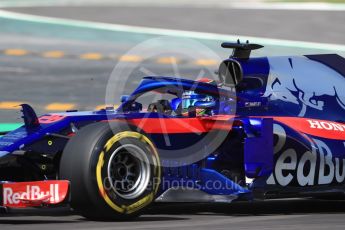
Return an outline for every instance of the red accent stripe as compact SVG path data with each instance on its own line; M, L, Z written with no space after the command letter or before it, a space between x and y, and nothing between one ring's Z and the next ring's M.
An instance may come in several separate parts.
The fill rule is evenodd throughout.
M144 118L128 120L128 122L138 127L143 130L147 133L154 134L167 133L171 134L184 133L203 133L212 131L217 130L230 130L232 127L232 118L235 116L223 115L208 117L184 118Z
M331 121L322 120L306 118L286 117L273 117L273 119L289 126L294 129L299 131L303 133L315 136L320 137L337 140L345 140L345 124Z
M238 123L232 124L234 116L230 115L219 115L217 116L205 117L187 118L143 118L128 120L127 121L143 130L147 133L159 134L162 133L169 133L173 134L180 133L203 133L216 130L231 130L232 126L237 126ZM300 132L314 136L337 140L345 140L345 124L337 122L316 119L291 117L278 117L266 116L260 117L254 116L250 118L271 118L288 126Z

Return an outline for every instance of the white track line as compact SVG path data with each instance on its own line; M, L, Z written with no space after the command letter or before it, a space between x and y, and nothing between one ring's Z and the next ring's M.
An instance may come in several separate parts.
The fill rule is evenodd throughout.
M63 19L41 16L31 15L0 10L0 17L14 20L25 21L48 24L59 25L100 30L106 31L123 32L138 33L162 36L171 36L189 38L208 40L225 41L236 41L239 37L242 40L248 40L265 45L270 45L284 47L299 48L303 48L323 50L341 52L345 52L345 46L338 44L331 44L288 40L272 39L257 37L234 35L188 31L179 30L163 29L135 26L94 22L90 22L70 19Z
M231 8L238 9L271 10L300 10L323 11L345 11L345 4L337 3L339 4L322 2L308 2L304 3L296 2L266 2L262 0L193 0L2 0L0 3L0 8L13 7L42 7L65 6L73 7L74 6L87 6L91 7L96 6L115 6L138 7L182 7L205 8Z

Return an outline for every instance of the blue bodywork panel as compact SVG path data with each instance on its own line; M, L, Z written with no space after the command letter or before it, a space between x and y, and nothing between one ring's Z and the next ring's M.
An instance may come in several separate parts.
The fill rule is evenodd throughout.
M319 55L234 59L240 64L243 80L234 88L202 82L161 76L157 77L151 76L145 77L135 91L127 99L127 96L117 110L107 110L48 114L38 118L36 122L34 113L28 108L24 110L25 125L12 131L0 138L0 162L5 162L9 156L15 157L18 151L28 151L32 145L52 136L59 139L74 132L73 127L81 128L86 125L96 122L118 120L130 122L140 119L179 119L200 118L201 124L209 124L206 118L210 119L229 116L222 122L221 130L229 122L229 138L215 151L207 153L203 160L182 166L175 167L173 160L163 163L171 166L163 168L163 177L165 181L176 182L175 186L196 188L210 195L231 195L244 196L251 200L256 189L260 188L263 193L270 191L299 194L295 191L321 191L331 186L344 188L345 178L345 62L343 57L332 55ZM207 112L200 116L189 111L184 114L162 114L144 111L140 103L135 103L137 98L150 91L170 94L176 96L170 103L172 111L177 110L183 99L182 94L186 91L193 91L198 94L214 97L215 102L202 104ZM174 133L147 132L158 148L172 150L182 148L187 143L195 141L188 132ZM253 180L252 182L235 181L231 169ZM166 134L173 136L175 143L169 146L162 144ZM210 181L219 183L218 188L206 186ZM165 191L174 186L165 186Z

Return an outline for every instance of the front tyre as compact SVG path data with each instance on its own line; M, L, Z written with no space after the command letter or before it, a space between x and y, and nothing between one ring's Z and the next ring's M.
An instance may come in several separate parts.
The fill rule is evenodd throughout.
M61 179L68 179L71 183L71 204L73 208L84 216L90 219L103 220L120 220L129 219L138 216L155 198L160 182L161 172L158 153L154 145L146 135L135 130L135 128L124 124L119 124L111 129L107 123L96 123L88 126L80 130L68 143L63 153L61 161L60 170Z

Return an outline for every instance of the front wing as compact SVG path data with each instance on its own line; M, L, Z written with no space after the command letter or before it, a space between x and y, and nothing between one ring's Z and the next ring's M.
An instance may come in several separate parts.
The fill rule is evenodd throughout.
M22 182L0 182L0 207L13 208L19 208L36 207L58 205L69 201L69 181L61 180L48 180L46 181Z

